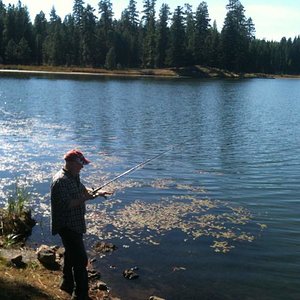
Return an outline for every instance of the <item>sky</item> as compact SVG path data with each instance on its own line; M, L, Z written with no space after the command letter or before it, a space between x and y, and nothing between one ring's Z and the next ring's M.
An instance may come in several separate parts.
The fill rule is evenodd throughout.
M280 41L282 37L293 38L300 35L300 1L296 0L240 0L245 10L245 15L247 18L251 17L255 26L256 31L255 38L269 40ZM22 4L28 7L32 23L36 15L42 10L48 19L52 7L55 7L57 15L63 19L67 14L72 13L73 0L21 0ZM226 6L230 0L206 0L208 7L209 16L212 24L215 19L218 30L221 31L227 11ZM156 0L156 11L158 12L163 2L168 4L172 13L177 6L184 6L185 3L189 3L192 7L193 11L196 11L197 7L204 0ZM110 0L113 6L114 18L119 19L123 10L128 6L129 0ZM99 0L85 0L84 3L89 4L96 9L95 14L97 15ZM143 0L137 0L137 9L141 12L143 8ZM4 5L12 4L16 5L18 0L3 0Z

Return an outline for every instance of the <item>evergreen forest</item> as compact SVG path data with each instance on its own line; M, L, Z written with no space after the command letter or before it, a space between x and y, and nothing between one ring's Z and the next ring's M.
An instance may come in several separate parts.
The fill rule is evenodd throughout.
M246 11L240 0L229 0L226 6L226 13L222 27L219 31L216 22L212 22L209 16L209 9L207 4L204 0L194 9L191 5L177 6L175 10L171 11L167 3L162 4L160 8L156 8L156 0L143 0L141 13L137 9L137 1L129 0L119 19L115 18L112 4L110 0L100 0L96 9L82 0L74 0L72 12L65 16L63 20L58 16L53 6L48 19L42 10L31 22L28 8L18 1L17 5L6 5L0 0L0 64L7 64L69 66L98 67L110 69L133 68L156 68L181 67L195 65L221 68L236 72L255 72L275 74L300 74L300 35L292 39L283 37L280 42L255 39L255 26L251 17L246 18Z

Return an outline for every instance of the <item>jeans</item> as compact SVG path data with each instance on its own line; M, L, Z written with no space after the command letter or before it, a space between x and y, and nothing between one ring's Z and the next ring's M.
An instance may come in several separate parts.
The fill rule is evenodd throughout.
M87 268L88 260L87 255L83 241L83 235L79 233L73 231L67 228L62 228L59 232L63 245L65 249L64 257L63 274L63 280L73 288L75 282L75 288L74 293L79 299L83 299L88 296L88 277Z

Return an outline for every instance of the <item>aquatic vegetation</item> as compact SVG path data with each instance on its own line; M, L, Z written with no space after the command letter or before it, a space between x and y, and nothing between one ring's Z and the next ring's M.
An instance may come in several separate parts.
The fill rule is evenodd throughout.
M169 185L175 184L175 181L174 180L166 179L156 179L158 180L153 180L150 184L150 186L156 189L167 189L171 186Z
M177 184L176 187L178 189L185 190L190 192L199 193L207 193L207 190L205 188L199 187L193 187L189 185L185 184Z
M234 246L230 245L229 244L227 241L214 241L213 245L210 246L216 250L213 251L218 252L225 253L229 252L233 247L234 249Z
M226 202L215 200L198 198L198 196L188 195L186 196L175 196L162 198L159 202L150 203L139 200L135 200L130 204L123 207L114 209L114 205L118 205L120 201L114 203L109 206L106 202L96 207L90 206L87 217L89 225L89 233L102 237L105 240L116 238L127 238L130 242L159 245L162 236L173 230L179 230L190 238L195 239L206 236L213 239L213 243L211 246L217 252L226 253L235 247L235 244L239 242L252 242L255 238L254 234L243 230L243 226L248 228L251 224L256 230L258 224L252 224L251 221L252 217L250 212L242 207L235 207Z

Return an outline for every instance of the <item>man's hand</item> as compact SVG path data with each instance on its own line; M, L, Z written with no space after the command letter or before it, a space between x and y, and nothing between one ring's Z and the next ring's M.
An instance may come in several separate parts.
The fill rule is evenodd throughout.
M113 192L102 190L104 191L99 190L101 191L98 191L94 194L93 192L93 197L95 198L100 196L101 197L107 198L106 197L113 194Z
M108 196L113 194L113 192L108 191L104 190L100 190L95 193L94 193L93 189L88 189L87 188L86 193L87 200L91 200L96 198L98 197L102 197L106 198Z

